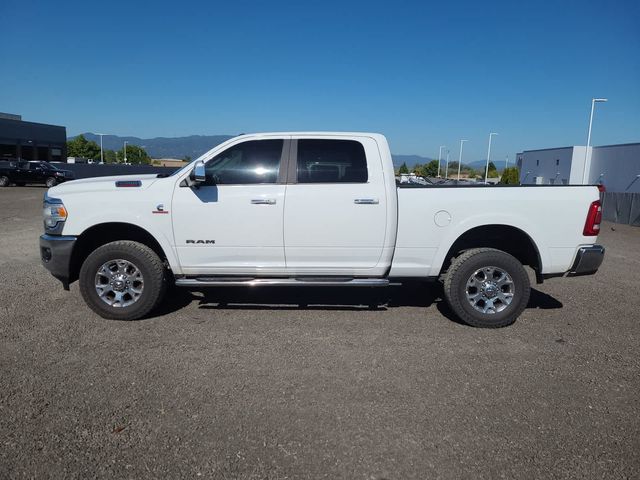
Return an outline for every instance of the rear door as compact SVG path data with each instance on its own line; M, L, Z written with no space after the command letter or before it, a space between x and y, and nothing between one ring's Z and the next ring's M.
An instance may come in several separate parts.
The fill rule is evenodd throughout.
M288 157L289 139L277 138L270 139L245 141L234 144L206 162L205 166L207 178L206 183L198 187L189 187L178 183L175 188L172 204L172 215L175 246L184 274L283 274L285 269L283 234L283 211L286 186L282 167Z
M308 138L301 136L292 140L291 156L284 214L284 237L287 271L292 274L345 275L382 275L384 271L377 271L384 247L387 219L387 200L380 156L375 140L369 137L356 137L327 136Z
M32 181L32 175L29 169L29 162L18 162L15 171L15 181L19 183L28 183Z

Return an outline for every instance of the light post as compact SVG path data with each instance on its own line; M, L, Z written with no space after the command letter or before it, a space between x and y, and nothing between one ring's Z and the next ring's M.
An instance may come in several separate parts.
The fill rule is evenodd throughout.
M590 144L591 138L592 126L594 111L595 103L603 103L609 100L605 98L592 98L590 117L589 124L588 132L587 143L585 151L585 155L583 173L582 184L586 184L588 180L587 176L588 168L587 170L588 165L587 164L589 153Z
M438 166L437 177L440 177L441 159L442 155L442 149L447 147L445 146L440 146L439 149Z
M128 141L124 141L124 162L126 165L127 161L127 153L126 148Z
M446 164L445 179L449 178L448 177L449 158L449 156L450 152L451 151L447 150L446 160Z
M465 142L469 141L465 139L464 140L460 140L460 149L459 156L458 169L457 178L458 182L460 180L461 166L462 159L463 147L464 142Z
M99 133L96 134L100 136L100 158L101 162L99 163L103 164L104 163L103 150L103 135L105 134Z
M499 134L497 133L491 132L489 135L489 139L488 150L486 166L485 173L485 183L488 183L488 172L490 160L491 147L492 141L492 136L497 135Z

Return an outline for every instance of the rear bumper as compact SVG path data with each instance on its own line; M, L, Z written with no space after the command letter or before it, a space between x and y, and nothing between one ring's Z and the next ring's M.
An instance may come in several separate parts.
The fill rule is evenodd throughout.
M592 245L590 246L583 246L579 248L573 265L569 271L569 276L589 275L596 273L604 258L605 248L600 245Z
M69 282L71 274L71 258L73 249L77 238L73 236L60 236L43 234L40 238L39 242L41 259L43 264L51 273L51 274L62 282L65 289L68 289Z

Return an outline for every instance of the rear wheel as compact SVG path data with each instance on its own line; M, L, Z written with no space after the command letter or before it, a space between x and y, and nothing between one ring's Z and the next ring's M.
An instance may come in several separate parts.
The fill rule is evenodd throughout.
M445 277L444 288L445 297L451 309L464 322L473 326L487 328L496 328L510 325L517 319L527 305L530 294L530 284L528 275L521 263L514 257L502 251L488 248L479 248L466 251L453 261Z
M133 320L141 318L157 306L162 299L166 286L166 278L164 265L156 253L145 245L132 241L116 241L99 247L87 257L81 268L79 278L81 294L89 307L104 319Z
M10 182L8 177L6 176L0 176L0 187L5 187L9 186Z
M57 185L57 180L53 177L48 177L45 182L46 187L51 188Z

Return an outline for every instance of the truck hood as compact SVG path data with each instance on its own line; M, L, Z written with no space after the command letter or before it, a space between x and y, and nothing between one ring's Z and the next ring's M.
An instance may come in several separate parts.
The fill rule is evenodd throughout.
M131 191L140 190L144 190L158 180L157 174L144 174L140 175L129 175L119 176L97 177L69 181L49 189L48 195L52 197L71 193L100 192L122 190Z

